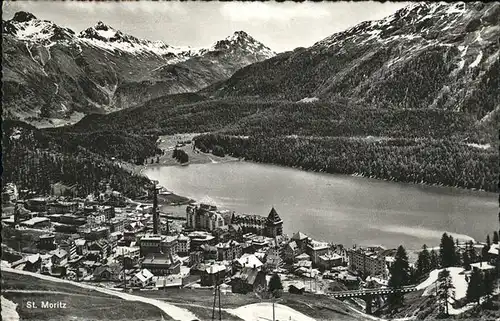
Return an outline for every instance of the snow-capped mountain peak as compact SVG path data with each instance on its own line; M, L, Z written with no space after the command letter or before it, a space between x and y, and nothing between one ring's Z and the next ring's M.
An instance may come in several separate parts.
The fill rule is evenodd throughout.
M26 22L35 19L37 19L34 15L28 12L23 11L19 11L18 13L17 11L12 19L12 20L18 22Z
M14 36L21 40L36 42L51 42L59 40L66 40L71 38L74 36L74 32L70 29L61 27L49 21L37 19L34 15L28 12L21 11L16 13L12 19L2 23L3 27L3 32Z
M209 49L209 51L229 51L238 49L258 53L266 57L266 58L270 58L276 55L276 53L255 39L244 31L236 31L231 35L222 40L218 41L213 45Z

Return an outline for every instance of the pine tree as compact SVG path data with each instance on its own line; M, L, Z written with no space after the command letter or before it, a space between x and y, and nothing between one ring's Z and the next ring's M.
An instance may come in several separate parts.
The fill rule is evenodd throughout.
M440 265L439 260L439 258L435 250L433 248L430 253L430 264L431 270L438 269Z
M494 231L493 236L493 242L494 244L498 244L499 242L499 236L498 231Z
M489 234L488 234L486 238L486 243L489 248L491 246L491 242Z
M418 256L416 273L418 277L419 277L427 273L431 270L431 256L428 250L426 245L424 244L421 251Z
M402 245L400 245L397 250L394 262L390 270L391 274L388 284L389 287L395 288L399 288L409 284L410 278L408 257L406 251ZM401 305L403 302L403 295L400 293L394 293L389 296L389 303L391 307L395 307Z
M482 280L483 280L482 288L483 290L483 294L487 296L487 300L490 300L493 293L494 287L494 280L495 282L494 274L492 273L484 273L483 276Z
M466 248L466 250L463 255L463 261L462 259L463 264L462 265L465 270L470 270L471 266L470 267L471 261L469 256L469 252Z
M457 263L455 245L454 241L452 236L448 236L446 232L442 236L440 246L440 258L442 267L446 268L449 267L455 266Z
M471 264L472 263L477 263L478 261L478 257L472 241L469 241L468 244L468 252Z
M490 246L487 245L483 246L481 253L481 260L484 261L488 261L489 255L488 251L489 253Z
M438 275L438 285L439 283L438 292L438 296L442 303L444 312L447 316L449 314L448 307L448 301L450 293L449 294L450 290L454 289L454 286L449 272L447 269L443 269Z
M283 290L283 288L280 276L276 273L272 275L268 285L268 292L272 294L272 295L276 297L281 290Z
M469 280L466 295L468 302L475 302L479 304L481 296L482 296L483 292L483 286L484 284L482 278L482 273L477 269L473 269Z

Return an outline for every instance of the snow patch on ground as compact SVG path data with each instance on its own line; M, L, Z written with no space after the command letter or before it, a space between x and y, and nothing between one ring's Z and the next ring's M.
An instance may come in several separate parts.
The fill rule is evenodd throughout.
M450 273L454 287L454 296L455 300L463 299L466 295L468 283L465 279L465 274L459 274L465 270L459 267L451 267L447 269ZM425 290L422 296L427 296L431 295L435 293L437 284L436 283L439 273L444 269L437 269L432 271L431 270L429 277L424 281L416 286L417 290Z
M486 149L484 150L491 148L491 145L489 144L482 144L468 143L467 146L468 146L481 149Z
M298 101L298 103L310 103L314 102L319 101L319 98L315 97L306 97Z
M450 15L451 14L463 14L465 11L465 4L462 2L458 2L453 5L449 6L449 7L446 12L446 14Z
M234 309L230 309L226 310L227 312L245 320L246 321L267 321L273 319L273 310L272 303L266 302L264 303L258 303L247 305ZM276 320L304 321L314 321L316 320L299 312L289 307L279 304L275 304L275 316Z
M481 61L483 56L483 52L481 50L480 52L474 61L475 62L472 62L469 66L469 68L473 68L478 66Z
M17 304L11 301L6 299L5 297L1 296L1 319L5 321L15 321L20 320L20 316L16 310Z

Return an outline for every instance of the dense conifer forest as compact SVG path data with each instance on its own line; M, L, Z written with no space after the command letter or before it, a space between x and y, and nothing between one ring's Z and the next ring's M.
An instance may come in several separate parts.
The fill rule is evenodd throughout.
M140 158L145 149L150 153L155 153L155 139L142 151L138 148L145 143L144 138L128 142L120 141L118 143L112 142L107 137L95 137L96 141L74 139L69 136L51 136L25 123L14 121L3 121L2 126L3 132L2 143L3 153L2 162L3 168L2 183L15 182L21 189L25 189L38 194L50 194L51 184L60 182L66 185L76 185L78 196L83 196L100 191L109 183L112 188L128 196L142 196L150 183L147 178L134 174L129 170L125 169L120 162L113 161L106 157L110 154L119 156L111 151L115 149L125 152L128 148L132 148L129 154ZM109 147L111 152L106 152L101 146Z
M195 140L196 146L202 150L223 150L227 154L249 160L301 168L307 170L320 171L330 173L355 174L371 177L405 182L433 184L496 191L498 175L498 151L490 149L483 149L443 139L439 140L430 138L414 139L391 139L328 137L271 137L264 135L245 137L240 137L217 134L199 135Z

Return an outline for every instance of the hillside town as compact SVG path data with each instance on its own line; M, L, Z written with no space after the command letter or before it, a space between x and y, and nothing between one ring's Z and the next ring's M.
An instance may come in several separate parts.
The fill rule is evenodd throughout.
M186 205L186 217L173 217L158 210L158 186L152 192L152 204L133 201L110 189L98 195L90 195L84 199L65 196L55 185L52 196L29 198L22 197L14 184L8 184L2 195L3 260L8 261L12 268L54 276L74 281L94 283L121 291L148 290L175 288L204 288L222 285L234 293L248 293L266 290L272 275L279 275L285 292L300 294L306 292L326 295L341 291L389 287L389 281L397 250L376 246L347 248L342 245L323 242L298 231L289 237L283 231L284 222L273 206L266 216L244 214L218 209L215 205L193 203ZM485 253L485 243L456 242L457 252L474 252L476 259L465 274L466 279L475 269L485 274L495 271L498 261L498 237ZM418 262L412 259L411 268L418 269Z

